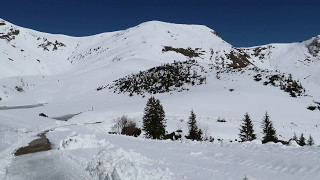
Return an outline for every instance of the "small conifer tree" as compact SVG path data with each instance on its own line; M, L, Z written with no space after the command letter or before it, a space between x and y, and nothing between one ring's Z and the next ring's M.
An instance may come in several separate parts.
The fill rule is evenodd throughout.
M185 137L193 140L201 141L202 139L202 130L198 128L196 120L196 116L194 112L193 111L192 109L191 114L189 118L188 125L189 131L189 135Z
M301 135L298 141L298 144L301 146L305 146L306 144L305 140L306 140L303 133L301 133Z
M294 134L292 138L292 140L296 141L298 144L298 138L295 132L294 133Z
M273 142L277 142L278 140L276 135L276 131L273 126L273 124L270 119L270 117L267 113L267 111L263 119L262 125L264 137L263 138L262 143Z
M314 141L312 136L310 134L309 136L309 140L308 138L307 145L309 146L313 146L314 145Z
M239 129L240 131L240 132L239 136L242 141L243 142L247 141L251 141L255 139L256 139L256 134L254 132L253 125L249 115L248 114L247 112L244 116L244 119L242 120L242 124Z
M166 128L165 121L165 113L159 99L155 99L154 97L150 97L148 101L144 110L143 123L143 129L145 132L146 137L154 139L163 139L165 135L165 126Z

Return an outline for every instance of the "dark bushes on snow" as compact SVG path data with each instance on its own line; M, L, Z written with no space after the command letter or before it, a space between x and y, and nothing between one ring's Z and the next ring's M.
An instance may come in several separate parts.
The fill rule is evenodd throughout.
M141 133L141 129L136 127L134 123L133 125L128 126L123 128L121 132L121 134L131 136L138 137Z
M190 48L190 47L186 49L182 48L174 48L170 46L164 46L164 49L163 47L162 52L174 51L174 52L182 54L185 56L189 57L190 58L195 57L199 57L200 55L204 55L200 52L198 52L199 48L197 48L194 50Z
M160 66L154 67L148 70L126 76L117 80L113 81L113 83L106 86L102 86L97 88L96 90L99 91L107 87L114 90L114 92L123 93L129 93L129 96L133 96L135 94L140 95L144 95L144 93L154 94L163 93L174 91L180 92L184 90L190 90L184 86L189 85L193 86L200 85L206 83L206 77L198 74L198 69L203 68L194 60L190 60L181 62L176 61L173 63L168 64L164 64Z
M45 117L49 117L45 114L43 113L40 113L39 116Z
M170 139L174 141L175 140L181 139L182 135L178 133L177 135L175 132L171 132L173 133L167 134L165 135L164 139Z

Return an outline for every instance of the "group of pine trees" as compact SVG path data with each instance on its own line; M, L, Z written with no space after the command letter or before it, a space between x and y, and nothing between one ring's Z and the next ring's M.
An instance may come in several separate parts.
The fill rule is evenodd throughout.
M314 145L314 141L312 136L310 134L308 139L306 142L306 138L305 138L303 133L302 132L299 138L298 138L296 134L297 133L294 133L293 138L291 140L295 141L298 145L303 146L307 146L305 145L312 146Z
M147 138L158 139L165 139L166 135L166 132L165 127L166 129L165 113L159 99L157 99L153 97L150 97L148 101L144 110L143 123L143 129ZM188 122L189 132L189 134L185 137L192 140L202 141L202 130L198 128L196 120L196 116L192 109Z
M255 140L256 139L256 135L254 132L253 124L251 119L247 112L244 116L244 118L242 121L242 123L239 129L240 130L239 137L240 138L242 142ZM274 129L273 124L271 120L270 121L270 117L266 111L265 117L264 115L262 123L263 132L264 136L263 135L262 141L263 143L272 142L276 142L278 141L275 128Z
M161 106L160 100L152 97L147 100L148 101L144 110L143 123L143 129L147 138L156 139L166 139L167 136L166 131L166 127L165 112L162 105ZM277 134L270 117L267 112L266 112L263 118L262 125L263 134L262 143L275 142L275 143L280 142L284 142L277 139ZM252 121L248 113L246 113L243 119L239 129L240 130L239 137L242 142L255 140L257 137L255 133ZM203 140L203 134L202 129L198 128L196 118L196 114L191 109L191 114L188 121L188 127L189 131L187 136L184 136L188 139L199 141ZM302 134L298 140L297 136L294 132L294 137L290 140L295 140L300 146L309 145L311 146L314 145L314 141L310 134L307 143L302 132Z
M239 137L240 138L242 142L255 140L256 139L256 135L254 132L253 124L251 119L248 113L246 113L239 129L240 130ZM281 142L277 137L275 127L274 129L273 124L267 112L263 118L262 124L263 132L264 135L262 139L262 143L273 142ZM295 133L292 139L289 139L296 141L298 145L303 146L307 145L311 146L314 145L314 141L311 135L310 136L306 143L306 140L303 133L301 135L299 139L297 137Z

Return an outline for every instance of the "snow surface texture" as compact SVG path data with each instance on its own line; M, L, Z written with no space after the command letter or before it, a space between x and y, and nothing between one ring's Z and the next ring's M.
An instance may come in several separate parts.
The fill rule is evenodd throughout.
M62 141L60 146L59 149L76 149L83 148L81 149L89 148L105 146L107 145L107 142L104 141L106 140L96 141L95 135L92 135L88 134L82 135L72 134L72 135L68 137L64 140Z
M289 147L278 144L261 145L261 120L267 110L277 131L278 139L289 140L295 131L298 136L303 132L307 138L310 134L314 137L316 145L320 145L320 110L307 110L309 105L316 106L320 100L320 35L299 43L281 44L271 44L257 47L237 48L226 42L213 30L201 25L183 25L152 21L125 30L100 34L87 37L74 37L44 33L20 27L0 19L0 179L41 179L44 174L32 168L38 161L47 162L41 170L48 171L61 162L72 172L81 174L80 179L118 178L123 179L233 179L279 180L294 179L320 179L319 155L319 147L300 147L291 141ZM199 75L206 76L206 83L198 86L184 85L189 89L181 92L174 91L153 95L160 99L166 113L168 133L181 129L187 135L187 119L192 108L196 114L198 122L206 137L212 136L216 139L214 143L205 142L201 143L184 140L178 141L155 141L137 138L109 135L114 119L126 114L141 127L143 110L150 94L129 96L129 92L118 94L107 88L97 91L97 88L106 86L116 80L125 76L176 61L186 61L194 58L202 68L196 68ZM292 74L292 78L299 81L306 90L305 96L292 97L278 87L262 84L273 74ZM53 147L51 151L17 157L12 156L16 149L28 145L38 134L48 130L47 136ZM256 142L241 144L234 141L238 138L240 122L246 112L251 116L258 139ZM75 179L69 172L58 167L53 172L65 173L67 179ZM70 115L76 115L66 121L57 120L49 117L66 117ZM258 73L262 76L260 82L253 79ZM48 117L39 116L40 112L46 114ZM24 176L20 173L34 172ZM216 122L224 118L227 122ZM60 177L52 175L52 179Z
M148 160L144 157L136 153L131 151L127 152L122 149L106 149L99 152L97 156L89 164L87 168L91 175L93 175L99 179L105 179L112 180L125 179L129 180L144 179L156 180L160 179L171 179L168 172L164 172L160 169L150 170L146 170L141 165L148 165Z

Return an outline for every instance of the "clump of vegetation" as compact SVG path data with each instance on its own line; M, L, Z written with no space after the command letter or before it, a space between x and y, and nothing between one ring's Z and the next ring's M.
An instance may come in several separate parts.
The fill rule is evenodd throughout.
M247 59L251 57L250 56L244 52L243 52L238 49L236 49L240 52L232 51L228 54L226 54L226 57L231 60L232 60L232 64L227 65L231 68L235 69L242 68L246 67L252 63Z
M37 46L43 48L43 50L49 51L49 47L53 46L52 51L58 50L58 47L65 47L66 45L61 42L58 42L57 40L54 42L52 42L48 40L45 38L43 38L43 41L45 41ZM39 37L38 40L40 40Z
M164 46L162 50L162 52L174 51L174 52L182 54L185 56L190 57L188 58L199 57L200 55L204 55L200 52L197 52L201 49L200 48L196 48L194 51L192 48L188 47L187 49L181 48L174 48L170 46Z
M312 101L316 104L315 105L311 105L306 108L310 110L312 110L310 111L319 110L320 112L320 102Z
M171 139L172 141L176 140L181 139L182 135L181 136L182 130L178 130L176 131L165 135L164 139Z
M226 120L227 119L223 118L218 117L217 122L226 122Z
M264 59L265 54L262 53L262 51L268 49L265 47L257 47L253 49L254 53L253 54L254 56L259 57L260 60Z
M39 116L44 117L48 117L46 114L42 113L40 113Z
M311 105L306 108L312 111L319 109L320 111L320 107L317 106L313 106Z
M128 126L126 126L122 129L121 134L125 135L130 136L138 137L141 133L141 129L136 127L136 124L134 123Z
M126 76L117 80L113 81L113 83L106 86L102 86L95 89L98 91L103 89L107 87L110 89L114 89L114 93L131 93L128 95L132 96L135 94L140 95L144 95L144 93L148 93L152 94L163 93L167 92L174 91L180 92L189 89L185 87L186 84L194 86L199 85L206 83L206 77L198 74L198 68L201 68L194 59L181 62L175 61L174 63L161 65L161 66L154 67L148 70Z
M124 115L122 116L117 118L113 120L114 125L113 125L111 129L112 129L115 134L122 134L131 136L135 136L136 137L140 135L141 131L140 129L136 127L136 123L128 118L128 117Z
M261 74L258 74L254 75L254 80L257 81L261 81L262 79L262 75Z
M299 81L293 80L291 73L287 78L284 74L274 74L272 75L268 75L266 76L267 80L262 84L266 85L270 85L276 87L280 87L280 89L290 94L291 97L296 97L305 95L305 89ZM254 77L256 81L260 81L261 80L261 76L262 75L258 74L255 76Z
M15 35L16 37L20 32L20 31L16 29L10 28L8 33L3 35L0 35L0 39L4 39L8 41L9 42L14 39L15 39Z
M15 89L19 92L24 92L24 89L20 86L15 86Z

